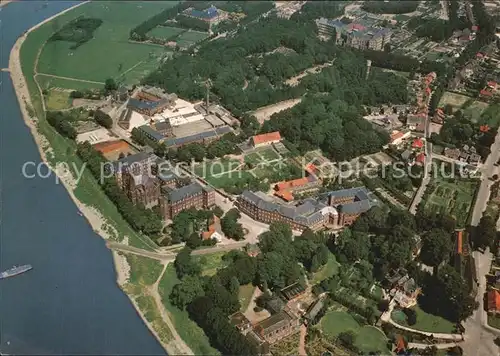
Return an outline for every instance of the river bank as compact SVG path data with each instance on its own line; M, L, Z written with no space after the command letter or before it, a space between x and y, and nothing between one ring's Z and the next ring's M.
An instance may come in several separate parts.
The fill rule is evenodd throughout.
M15 0L0 0L0 8L7 5L8 4L14 1Z
M94 231L105 240L110 239L113 234L106 220L97 209L82 203L75 195L74 191L77 185L77 183L71 172L66 172L58 170L50 163L48 157L52 155L52 151L47 138L38 129L37 125L38 120L33 112L33 105L26 80L21 67L20 50L29 33L58 16L86 3L85 2L78 4L42 21L21 35L15 43L10 53L9 62L9 70L15 92L23 120L30 130L35 142L42 160L52 171L58 175L59 181L63 184L71 199L79 209L82 215L88 222ZM113 254L113 259L116 275L116 282L122 290L129 277L130 266L124 257ZM167 344L161 340L151 324L147 320L144 313L130 295L126 293L137 312L151 332L156 338L167 352L173 354L178 353L179 349L176 345L171 343ZM122 243L127 243L126 237Z

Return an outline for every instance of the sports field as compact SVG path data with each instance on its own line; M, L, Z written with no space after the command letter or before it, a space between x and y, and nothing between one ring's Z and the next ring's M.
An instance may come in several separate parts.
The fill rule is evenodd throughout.
M442 97L438 105L440 107L442 107L448 104L449 104L454 107L452 108L455 110L459 109L463 105L471 98L467 96L450 92L445 92Z
M384 354L390 353L386 346L387 342L387 338L381 330L371 326L361 326L348 312L342 311L328 311L320 322L320 326L325 335L330 338L337 337L342 332L352 331L355 335L355 340L354 344L365 354L372 352L380 352Z
M480 116L477 121L477 122L481 124L485 124L491 127L498 128L500 125L500 105L498 104L493 104L489 107L488 104L482 103L480 103L486 105L483 109L483 110L478 112Z
M147 35L153 37L163 39L170 39L176 37L184 32L188 31L185 29L178 28L174 27L162 26L157 26L147 33Z
M103 23L93 34L93 38L76 49L69 49L75 43L62 41L48 41L41 52L37 68L39 73L99 82L103 82L108 78L115 78L124 77L126 85L136 83L144 74L145 68L151 69L151 63L156 65L161 57L169 53L164 47L156 45L133 43L129 42L129 32L135 26L166 8L174 6L176 2L153 1L149 2L129 2L99 1L86 4L51 22L52 31L56 31L69 21L79 16L101 19ZM141 74L134 76L134 71Z
M189 30L191 31L184 32L178 36L175 40L180 47L188 47L208 37L208 33Z
M453 216L456 220L459 227L464 227L467 221L468 215L473 203L473 199L478 185L478 181L474 180L455 178L451 180L440 177L433 177L428 187L429 191L426 193L424 209L430 214L443 213Z

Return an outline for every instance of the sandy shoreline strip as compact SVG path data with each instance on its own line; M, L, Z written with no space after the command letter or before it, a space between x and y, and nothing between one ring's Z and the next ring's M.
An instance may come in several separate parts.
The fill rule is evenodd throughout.
M0 0L0 8L7 5L8 4L16 0Z
M9 69L11 78L15 91L24 122L29 128L38 148L41 158L54 172L55 170L47 159L46 149L50 152L48 140L38 131L36 123L37 118L31 118L27 110L27 106L33 107L26 81L22 71L20 56L20 50L22 45L30 32L35 30L44 24L63 14L87 3L88 1L78 4L44 20L27 31L18 38L10 53L9 62ZM106 223L106 219L94 208L81 203L75 196L73 191L76 186L76 182L71 174L58 176L60 180L66 189L71 198L96 233L100 235L103 239L109 239L110 235L105 229ZM130 271L130 267L125 257L121 256L113 252L113 257L114 265L117 277L117 283L121 288L128 280ZM125 293L131 301L139 316L158 341L169 354L175 354L178 352L175 343L166 344L162 342L152 325L148 322L135 301L131 296ZM1 1L0 6L5 6L9 1Z

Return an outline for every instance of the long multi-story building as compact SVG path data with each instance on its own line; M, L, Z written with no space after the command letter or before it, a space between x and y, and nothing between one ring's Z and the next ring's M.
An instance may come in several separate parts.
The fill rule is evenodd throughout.
M215 193L213 189L209 187L202 187L199 183L193 182L192 183L177 189L173 189L167 186L162 188L162 194L160 198L160 208L162 215L165 219L165 220L173 218L182 211L190 208L203 209L209 208L215 205Z
M244 191L238 198L237 202L239 209L254 219L268 224L278 221L287 223L295 230L302 231L308 228L314 231L318 230L329 224L336 224L338 218L336 209L323 203L313 199L306 199L301 205L285 205L277 203L270 197L261 192Z
M380 27L374 27L358 22L345 23L340 20L332 20L324 18L319 18L316 22L320 34L334 37L336 43L359 49L383 50L385 45L390 42L392 34L391 29Z

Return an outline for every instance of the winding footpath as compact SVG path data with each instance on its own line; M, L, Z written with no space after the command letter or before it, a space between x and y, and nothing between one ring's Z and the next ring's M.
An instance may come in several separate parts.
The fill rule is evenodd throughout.
M156 281L149 289L149 293L154 299L157 307L163 320L169 328L174 338L175 343L174 345L170 344L171 347L176 349L180 352L175 352L176 355L180 354L185 355L194 355L194 353L178 334L174 325L170 318L168 313L163 304L159 290L158 286L169 264L165 264L163 269L161 273Z

